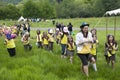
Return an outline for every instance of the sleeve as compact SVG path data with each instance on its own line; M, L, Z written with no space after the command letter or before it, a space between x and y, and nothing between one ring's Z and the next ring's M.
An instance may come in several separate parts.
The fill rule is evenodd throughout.
M82 35L78 33L76 36L76 42L75 40L76 46L78 46L80 42L82 43L83 42Z
M79 35L77 33L75 42L78 47L79 41Z

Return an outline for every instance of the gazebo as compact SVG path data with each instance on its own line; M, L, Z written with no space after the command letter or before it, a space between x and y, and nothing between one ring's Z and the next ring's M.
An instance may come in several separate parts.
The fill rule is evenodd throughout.
M119 9L108 11L104 14L107 16L113 16L111 15L115 16L114 23L114 38L116 34L116 17L119 13L120 15L120 7ZM107 18L106 20L106 36L107 34Z

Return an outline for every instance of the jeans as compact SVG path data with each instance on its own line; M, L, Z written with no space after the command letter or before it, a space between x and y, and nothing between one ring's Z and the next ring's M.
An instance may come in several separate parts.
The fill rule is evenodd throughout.
M66 52L66 44L61 44L62 51L62 55L64 55Z

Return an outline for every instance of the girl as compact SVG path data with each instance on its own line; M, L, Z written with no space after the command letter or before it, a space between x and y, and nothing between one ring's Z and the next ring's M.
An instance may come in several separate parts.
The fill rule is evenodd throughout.
M93 40L91 32L88 31L89 24L88 24L84 22L85 23L82 23L81 27L80 25L81 32L80 32L76 35L76 39L77 53L79 58L81 59L82 65L81 67L83 72L84 72L86 76L89 76L88 63L89 54L91 51L91 44Z
M16 51L15 46L16 48L14 41L14 40L11 35L12 34L8 33L4 35L6 35L6 36L4 44L7 46L7 50L11 58L12 57L16 55Z
M48 33L49 40L48 38L49 44L49 48L50 52L53 52L53 48L54 40L53 30L51 28Z
M92 35L97 35L97 31L94 27L91 31Z
M43 38L42 36L43 44L44 47L47 51L48 49L48 45L49 41L48 43L49 36L48 38L47 32L43 32Z
M42 35L40 30L38 30L36 31L37 35L37 42L38 48L43 48L42 43Z
M73 37L71 36L68 37L67 50L67 55L71 56L70 57L70 63L72 64L73 63L73 59L75 47L75 42L74 44Z
M115 52L118 48L117 42L115 40L113 35L108 35L107 38L107 42L105 44L105 49L106 51L105 56L108 66L110 62L111 61L112 68L114 68L115 56Z
M27 50L32 50L32 46L29 41L29 33L26 32L23 36L21 40L23 42L24 48L27 52Z
M91 50L90 55L89 54L90 61L92 64L95 71L97 71L96 63L97 55L97 46L98 42L97 37L94 33L94 35L92 35L93 39Z
M68 40L67 35L68 37L68 28L66 27L63 28L63 33L61 35L61 47L62 51L61 58L65 57L65 55L64 55L66 52L67 40L68 42L67 38Z

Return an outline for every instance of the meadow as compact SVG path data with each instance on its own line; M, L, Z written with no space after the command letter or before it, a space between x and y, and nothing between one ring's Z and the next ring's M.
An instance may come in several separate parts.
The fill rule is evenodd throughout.
M16 47L16 56L11 58L8 53L4 44L4 36L0 37L0 76L0 80L119 80L120 78L120 74L119 76L120 70L120 51L119 49L116 53L116 57L115 68L116 69L112 70L111 66L107 66L105 61L104 54L104 44L106 40L106 32L104 31L99 31L97 32L99 43L97 55L97 64L98 70L96 73L93 69L92 66L89 66L89 72L90 76L88 78L84 75L80 69L81 62L77 55L76 56L76 52L74 56L74 60L73 64L70 64L69 59L61 59L60 54L61 56L61 47L55 43L54 44L54 52L52 53L43 49L38 49L35 43L36 43L36 39L31 39L30 42L31 43L33 47L32 51L27 51L29 52L24 51L23 45L21 41L21 37L17 37L16 41L15 39ZM69 19L68 21L64 19L59 19L59 21L63 21L66 23L70 21L74 23L75 23L76 22L76 25L80 24L83 20L82 21L77 23L79 20L75 19L75 22L72 20L74 19ZM116 40L120 45L120 35L118 29L116 32ZM31 31L31 37L35 37L36 33L36 31ZM115 32L109 30L108 32L109 34L113 34ZM13 22L14 21L10 22L8 20L7 24L12 24ZM53 24L49 23L51 24L45 24L50 26ZM76 35L78 32L78 31L74 31ZM3 23L5 21L0 21L0 23ZM92 20L87 19L90 20L86 22L90 23L88 22ZM38 23L34 23L35 26ZM94 20L97 21L97 20L98 19Z
M89 67L90 71L90 77L88 78L86 78L80 69L81 62L80 61L75 52L74 59L74 63L72 64L69 63L69 59L61 59L60 56L61 52L60 50L60 46L55 43L54 46L54 52L52 53L43 49L38 49L36 45L35 46L36 41L35 39L31 39L30 41L33 47L32 51L25 52L23 48L23 46L20 40L20 37L17 38L15 42L16 44L16 49L17 53L15 57L9 57L6 47L3 43L4 41L4 37L0 37L0 46L1 44L0 51L0 80L114 80L119 80L120 78L119 79L120 68L119 70L120 64L120 51L118 50L116 54L117 57L116 58L115 68L113 71L112 68L109 66L107 66L104 57L104 44L106 40L106 36L105 31L98 31L98 39L100 44L99 44L97 56L98 58L97 62L98 72L93 71L92 67L91 66ZM119 45L120 43L120 38L119 31L117 31L117 34L116 39L118 42ZM31 34L32 37L34 37L36 33L34 32L36 31L32 31ZM113 31L109 31L109 33L113 33ZM75 31L76 34L79 31Z
M109 28L114 27L115 17L102 17L98 18L94 17L92 18L75 18L71 19L73 18L69 19L55 19L55 22L62 23L65 25L68 25L70 21L73 25L73 27L79 27L80 26L82 22L86 22L89 23L91 28L95 27L100 28L105 28L106 26L106 20L107 18L107 23L108 27L111 27ZM56 26L52 24L52 20L48 19L48 20L45 21L47 22L32 22L30 23L31 27L48 28L46 27L54 27ZM6 23L6 25L10 26L11 25L16 24L20 24L15 20L0 20L0 24L3 25L1 24ZM116 18L116 27L120 27L120 22L119 24L120 18L118 15Z

